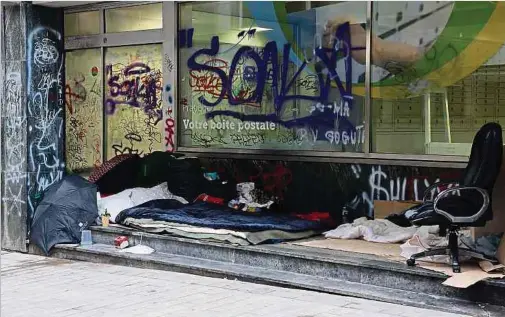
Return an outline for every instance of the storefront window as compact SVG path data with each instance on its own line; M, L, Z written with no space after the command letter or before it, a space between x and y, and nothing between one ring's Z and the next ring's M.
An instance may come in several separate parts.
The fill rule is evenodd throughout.
M105 52L105 92L106 98L104 105L106 116L107 159L120 154L137 154L142 155L157 151L163 151L165 146L163 137L162 84L162 44L157 44L108 48Z
M364 109L365 40L366 2L331 2L313 9L294 6L291 2L271 1L257 2L204 2L179 4L178 57L178 112L179 146L193 148L285 150L304 150L362 152L365 134Z
M108 158L126 152L144 154L177 146L181 150L222 150L246 154L248 150L276 151L282 155L310 155L319 151L324 156L333 156L333 152L370 153L380 158L384 154L428 155L432 154L468 156L474 134L484 123L493 121L505 124L505 82L503 74L505 33L499 31L505 23L499 18L505 16L505 4L501 2L423 2L305 1L213 1L209 2L185 2L177 4L178 24L176 34L166 31L148 42L157 44L142 45L142 30L162 28L162 2L66 14L65 35L88 35L84 44L74 38L67 57L67 85L72 93L67 96L67 106L81 103L75 90L82 85L89 91L89 64L103 65L102 96L104 157ZM79 23L86 14L96 20L103 11L105 25L99 29L115 33L114 44L89 39L96 30ZM91 58L80 64L71 60L78 54L92 54L86 51L79 53L74 49L102 46L104 54L99 62ZM161 77L163 67L177 75L176 81L168 83L170 99L163 101ZM163 102L167 105L177 101L177 111L163 114ZM176 42L177 63L172 63L171 37ZM83 166L97 163L90 156L80 160ZM164 126L168 115L174 115L173 120ZM367 48L371 60L367 66ZM79 80L81 72L87 81ZM371 85L365 89L367 77ZM370 12L370 24L366 24Z
M156 29L162 29L162 3L154 3L145 5L124 7L105 10L105 14L106 32L109 33L123 32Z
M66 37L73 36L78 36L100 34L100 15L99 11L87 11L85 12L71 13L65 14L64 19L64 33Z
M90 168L101 164L102 160L103 118L103 111L101 55L101 49L86 49L86 50L67 51L65 61L65 74L66 80L65 91L66 131L66 157L67 167L73 170L78 170Z
M75 171L87 170L101 164L105 160L121 154L138 154L142 156L152 152L166 150L165 132L162 94L163 70L162 55L163 37L150 35L150 44L144 44L146 40L142 31L162 28L162 3L153 3L130 6L122 6L115 8L99 4L90 11L65 14L65 34L73 37L65 42L66 56L65 97L66 113L66 152L68 168ZM95 21L93 28L80 23L85 17L90 17L90 21ZM107 41L109 36L105 33L114 33L114 41ZM99 18L102 13L105 19Z
M505 25L505 5L501 2L390 2L378 1L373 3L372 43L371 50L372 66L371 70L372 96L371 121L372 125L371 142L373 152L411 154L468 155L473 137L478 129L487 122L499 122L505 127L505 33L501 31Z

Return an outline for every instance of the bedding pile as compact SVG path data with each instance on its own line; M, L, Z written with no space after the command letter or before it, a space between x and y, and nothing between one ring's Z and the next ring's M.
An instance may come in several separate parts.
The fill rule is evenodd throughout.
M123 159L113 167L109 164L106 171L100 170L95 172L93 178L101 193L97 199L98 208L101 213L111 214L110 222L134 228L148 233L167 234L182 237L229 243L237 245L252 245L302 239L317 235L330 228L334 225L331 220L320 215L294 215L278 213L270 209L274 201L256 196L254 183L235 183L221 180L215 175L209 178L209 173L204 173L195 159L164 153L156 152L143 158ZM115 173L116 168L123 174L128 173L137 180L125 182L130 188L122 188L119 184L113 183L108 174ZM129 168L122 168L121 164L126 164ZM139 170L132 172L132 167ZM104 176L107 181L101 181Z

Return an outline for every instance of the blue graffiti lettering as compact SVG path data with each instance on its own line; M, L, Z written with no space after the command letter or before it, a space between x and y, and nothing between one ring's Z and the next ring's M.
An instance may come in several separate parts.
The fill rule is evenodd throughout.
M321 61L315 64L319 95L314 96L299 94L290 95L288 93L299 78L310 62L306 58L293 76L288 78L289 57L291 49L291 43L284 44L282 61L279 66L277 44L272 41L267 43L260 54L250 46L243 46L238 49L232 60L228 76L222 69L200 63L196 61L199 56L204 55L215 57L219 51L219 39L216 35L211 39L210 48L199 49L187 61L188 69L195 71L206 71L215 73L222 83L219 95L211 102L201 96L198 100L206 107L216 107L227 95L228 103L232 106L254 103L261 104L267 79L271 84L274 106L274 113L257 115L247 115L237 111L227 110L215 110L207 113L206 118L211 119L217 116L225 116L234 118L244 121L273 122L288 128L308 126L331 129L335 127L335 120L339 120L339 127L343 129L356 130L354 126L348 119L348 109L345 115L341 115L341 110L336 110L337 106L328 100L332 82L334 83L340 94L342 100L339 109L347 108L352 109L353 100L352 91L352 64L351 51L356 50L363 50L363 47L352 47L350 34L349 23L344 23L337 28L334 38L335 43L333 48L327 48L319 47L315 49L315 55ZM305 117L295 118L285 120L281 118L286 103L292 100L304 100L322 104L332 104L330 111L311 111L311 114ZM242 75L244 80L256 82L255 91L247 98L238 98L233 95L232 85L239 61L245 56L254 62L255 66L246 66ZM345 72L345 84L341 81L336 69L337 61L344 58Z

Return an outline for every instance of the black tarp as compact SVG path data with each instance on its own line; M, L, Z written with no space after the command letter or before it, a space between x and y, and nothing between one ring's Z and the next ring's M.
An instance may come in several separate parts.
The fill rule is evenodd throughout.
M101 194L114 194L126 189L137 187L136 181L138 172L139 174L141 158L137 155L121 155L113 158L94 170L90 177L90 181L96 184Z
M97 201L97 187L80 176L74 175L70 175L65 177L59 182L47 188L41 201L35 211L32 223L30 237L30 242L36 245L47 255L52 247L57 244L64 243L80 243L81 230L93 224L98 216Z
M105 194L115 194L127 189L138 187L149 188L167 182L169 191L173 194L182 197L188 201L192 201L199 195L203 193L229 201L237 196L235 181L227 179L225 183L223 180L210 181L205 179L202 167L198 158L186 157L179 154L157 151L142 157L136 156L132 156L120 161L115 161L115 158L110 160L93 172L93 181L97 186L100 193ZM107 167L108 163L112 166Z
M193 201L202 191L205 181L200 163L197 158L185 157L171 153L157 151L143 157L140 161L137 177L134 186L147 188L152 187L167 181L169 191L175 195L182 197L188 201Z

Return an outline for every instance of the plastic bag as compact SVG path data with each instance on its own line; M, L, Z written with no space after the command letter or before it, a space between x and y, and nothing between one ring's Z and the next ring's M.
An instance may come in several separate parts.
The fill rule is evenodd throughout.
M123 252L135 254L150 254L154 252L155 250L145 245L137 245L124 249L120 250L120 252Z

